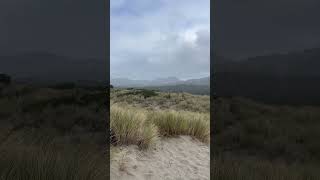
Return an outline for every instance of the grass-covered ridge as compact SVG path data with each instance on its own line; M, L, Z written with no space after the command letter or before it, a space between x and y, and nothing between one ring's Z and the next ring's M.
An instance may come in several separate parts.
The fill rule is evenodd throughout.
M179 111L185 111L205 113L210 113L210 96L204 95L195 95L187 93L179 93L161 92L153 90L145 90L129 88L130 89L119 89L115 88L111 89L110 98L111 104L116 103L127 104L131 106L138 107L145 109L154 110L158 109L167 110L169 109ZM150 96L146 98L145 94L153 94Z
M133 144L143 148L147 148L151 145L157 142L158 139L162 137L169 137L181 135L188 135L208 144L210 137L210 129L209 100L209 96L198 96L185 93L169 93L157 92L149 90L133 89L111 89L111 131L116 142L113 144L128 145ZM144 93L152 94L152 96L146 97Z
M106 101L106 90L101 88L61 87L38 87L27 85L12 84L0 88L0 180L33 180L37 179L46 180L100 180L108 178L107 169L109 165L108 159L105 154L107 150L105 146L107 142L106 137L107 110L105 105Z
M320 135L319 127L320 108L309 106L290 106L268 105L241 98L217 98L214 103L214 126L213 133L214 141L211 151L215 154L213 159L214 169L214 175L217 179L228 180L236 180L240 179L253 180L257 179L284 180L318 180L320 176L320 145L319 141Z

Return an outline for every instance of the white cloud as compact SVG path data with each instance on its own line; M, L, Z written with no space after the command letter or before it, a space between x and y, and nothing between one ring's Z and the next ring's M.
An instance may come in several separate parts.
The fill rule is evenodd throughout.
M110 3L111 10L112 9L117 9L121 7L125 4L126 0L111 0Z
M193 77L198 77L209 74L210 54L210 21L209 0L159 0L155 1L145 0L136 0L127 1L111 0L111 39L111 77L117 76L141 79L147 79L159 77L176 76L180 78Z

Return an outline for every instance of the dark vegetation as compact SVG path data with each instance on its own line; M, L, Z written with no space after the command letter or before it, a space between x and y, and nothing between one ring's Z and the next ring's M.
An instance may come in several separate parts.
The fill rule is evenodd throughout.
M59 89L63 90L64 89L74 89L76 87L75 83L59 83L53 86L50 87L54 89Z
M5 84L3 85L7 85L11 83L11 77L9 75L5 74L0 74L0 83Z
M213 142L212 150L215 155L214 163L216 163L214 170L218 179L278 179L320 179L320 142L319 144L320 133L319 129L320 125L320 107L305 106L297 107L293 106L269 105L258 103L249 99L235 98L217 98L214 103Z
M141 96L145 98L147 98L151 97L156 96L158 95L156 91L152 90L145 89L141 89L127 88L129 91L130 89L130 91L120 94L118 94L118 97L126 96L130 95L134 95Z
M319 129L320 125L320 70L320 49L311 49L303 51L255 57L237 61L227 60L221 57L216 57L214 67L214 89L216 96L214 100L213 143L212 149L214 156L213 176L218 179L227 180L243 179L250 180L262 179L279 180L320 180L320 133Z
M289 163L294 162L320 162L320 142L318 141L320 137L320 132L318 129L320 126L320 108L316 107L302 107L274 106L264 105L245 99L240 98L222 99L219 98L215 104L215 116L216 122L214 128L215 137L214 150L225 151L231 150L240 154L244 152L249 155L263 157L266 159L282 159Z
M52 87L42 87L29 85L17 84L12 83L11 85L3 86L0 91L0 179L12 180L29 179L73 180L84 179L106 179L109 162L106 156L106 124L108 119L106 104L107 103L106 88L96 87L80 87L73 84L62 84Z
M209 115L210 109L210 96L204 95L195 95L188 93L179 93L163 92L152 90L141 89L131 88L115 88L111 90L110 97L110 101L111 105L115 103L124 105L131 105L147 110L153 111L158 109L165 110L186 111L195 112L208 113Z
M181 84L179 85L174 85L160 86L144 87L144 89L148 89L161 91L166 92L173 92L180 93L184 92L192 94L201 95L210 95L210 86L208 85L193 85Z

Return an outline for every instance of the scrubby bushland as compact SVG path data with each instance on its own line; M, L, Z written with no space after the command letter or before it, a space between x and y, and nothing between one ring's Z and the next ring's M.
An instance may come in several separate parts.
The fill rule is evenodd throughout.
M320 142L319 144L320 133L319 129L320 125L320 111L319 107L303 106L298 107L294 106L267 105L241 98L217 98L213 105L214 111L213 132L214 142L211 149L216 155L217 160L215 168L218 179L241 179L245 177L250 180L255 179L316 179L320 177L319 169L320 167Z
M119 97L121 97L131 95L135 95L143 97L145 99L151 97L156 96L159 94L153 90L141 89L129 89L127 90L131 90L126 92L125 92L121 94L116 95Z
M111 113L110 117L111 123L111 130L115 143L113 144L134 144L146 148L153 144L162 136L169 136L188 135L206 143L209 143L210 131L210 119L208 109L209 100L209 97L196 96L185 93L181 94L173 93L163 93L158 91L156 95L146 98L141 95L142 90L130 89L115 89L111 91ZM197 98L200 101L197 105L198 107L191 105L196 105ZM186 104L182 105L183 100L188 102ZM189 101L192 104L188 104Z
M122 103L128 104L133 106L151 110L160 109L164 110L169 109L180 111L186 111L206 113L210 113L210 96L194 95L187 93L180 93L158 92L154 92L152 96L145 97L142 93L146 91L143 91L135 89L117 89L115 88L111 90L110 96L110 100L114 103ZM145 90L148 92L151 90Z
M75 83L60 83L58 84L57 84L51 87L53 89L62 89L60 90L65 89L71 89L76 88L76 87Z
M41 145L28 143L29 144L20 144L16 142L8 141L0 146L0 180L15 180L28 179L33 180L37 179L46 180L87 180L91 179L98 180L103 180L108 178L107 171L107 163L106 165L107 158L101 158L101 152L93 147L67 144L62 145L46 144Z
M231 149L235 152L245 152L251 155L258 155L270 159L275 159L279 158L284 159L289 162L292 161L310 161L312 160L320 162L320 142L319 144L320 132L318 129L320 126L320 108L314 107L300 107L278 106L263 105L249 100L237 98L231 99L218 99L215 105L215 111L214 115L215 119L214 134L216 143L214 145L216 149Z
M178 84L174 85L156 86L150 86L144 87L145 89L156 90L163 92L179 93L184 92L199 95L210 95L210 88L209 84L207 85L202 85L184 84Z
M225 157L223 158L219 157L211 160L212 162L212 178L222 180L319 180L319 173L320 167L315 164L290 164L290 165L280 162L276 163L265 160L248 158L235 158Z
M2 83L6 85L9 85L11 82L11 77L9 75L5 74L0 74L0 84L2 84Z
M107 179L107 169L109 165L108 157L103 153L107 151L106 146L106 126L107 120L106 97L105 90L95 89L90 89L77 87L73 88L55 88L37 87L29 85L20 85L15 84L4 87L1 91L0 98L0 179L9 180L19 180L23 179L28 180L40 179L46 180L81 179L85 180L96 179Z

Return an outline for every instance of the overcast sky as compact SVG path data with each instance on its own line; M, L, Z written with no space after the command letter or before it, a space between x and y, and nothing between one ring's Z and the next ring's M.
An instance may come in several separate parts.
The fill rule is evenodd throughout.
M105 48L106 50L105 36L107 32L105 28L106 22L106 15L105 0L0 0L0 55L22 52L47 52L70 56L80 57L84 58L91 57L105 58Z
M111 22L110 26L111 36L110 44L111 78L124 77L135 79L152 79L173 76L184 79L209 76L210 72L209 64L210 42L210 0L115 0L111 0Z
M319 21L320 13L320 0L215 0L213 8L213 24L214 44L215 52L220 55L233 58L240 58L259 55L305 49L306 48L320 48L320 25Z

